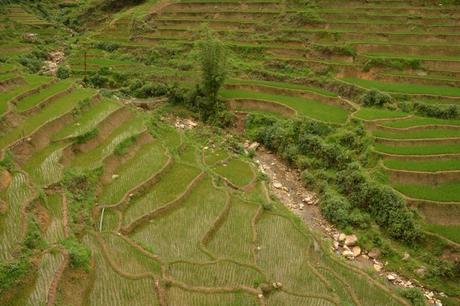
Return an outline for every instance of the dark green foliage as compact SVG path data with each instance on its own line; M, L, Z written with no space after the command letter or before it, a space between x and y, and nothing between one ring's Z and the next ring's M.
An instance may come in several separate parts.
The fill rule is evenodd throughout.
M329 56L333 55L337 55L352 56L352 57L356 56L356 50L351 46L346 46L348 45L343 46L331 45L313 45L313 49L325 55Z
M88 110L91 105L91 100L88 98L81 100L78 103L77 107L74 108L73 113L74 116L77 116L84 112Z
M351 164L348 168L337 173L337 184L339 191L347 197L352 205L370 213L374 219L376 223L386 230L391 237L408 243L412 243L419 239L421 234L415 223L413 213L407 209L404 199L390 188L373 181L363 174L362 170L355 164Z
M89 131L77 136L77 137L74 138L74 143L77 144L81 144L85 143L98 135L99 131L97 128L94 128Z
M93 221L92 216L92 208L95 201L95 192L98 180L101 173L102 168L97 168L93 170L82 171L74 169L70 169L65 172L61 184L65 189L68 195L71 225L72 229L75 234L79 234L84 230L86 226L91 226Z
M65 239L60 242L68 251L70 256L70 263L72 267L77 268L82 268L86 271L90 270L89 269L89 265L91 256L91 252L86 246L81 243L74 237L70 237Z
M293 164L299 164L308 169L316 169L310 173L303 171L304 184L311 186L314 181L314 186L323 196L322 212L331 221L343 227L350 226L367 227L370 222L370 216L393 238L411 243L417 240L420 236L420 232L415 223L413 213L407 209L406 204L403 199L390 188L382 185L368 178L361 169L360 163L352 161L361 158L362 152L367 153L369 143L366 139L366 133L361 125L352 125L339 130L327 124L304 118L300 119L278 119L261 115L248 115L246 127L249 131L249 135ZM336 186L341 195L327 190L328 184Z
M117 72L106 67L101 67L97 72L93 72L83 79L83 82L87 85L96 88L120 88L128 85L128 79L129 81L128 75L121 73Z
M60 79L66 79L70 77L71 73L71 72L70 68L64 66L60 66L57 71L56 76Z
M365 64L363 68L364 71L368 71L374 67L391 68L393 69L402 70L406 68L417 69L421 68L421 61L418 59L393 58L392 58L370 58Z
M134 135L125 139L116 146L114 150L114 154L118 156L121 156L126 154L128 150L128 149L137 139L139 135Z
M45 60L47 59L47 52L42 49L38 48L26 55L22 55L18 58L18 62L22 65L27 68L27 70L31 73L38 73L41 69Z
M26 236L23 242L24 246L29 249L33 249L42 248L45 246L46 242L42 239L40 229L34 217L29 217Z
M413 104L413 108L416 113L425 116L438 118L445 119L454 119L460 117L460 107L456 105L434 105L416 102Z
M294 12L296 13L288 13L283 15L282 17L283 21L292 24L302 25L315 24L320 23L325 21L315 9L308 8L304 9L305 10Z
M112 42L104 41L100 41L94 44L94 46L95 48L106 51L111 52L113 52L117 50L120 46L119 44Z
M8 290L8 289L20 286L23 278L27 276L31 268L31 264L27 256L21 256L20 258L15 260L11 262L4 262L0 263L0 296Z
M368 91L360 98L361 105L362 104L366 106L374 106L381 107L391 102L391 98L392 97L387 94L379 92L378 90L373 89Z
M411 302L413 306L423 306L427 305L426 300L421 290L417 288L407 288L409 289L404 289L400 290L400 294Z
M351 210L351 206L349 202L344 198L339 195L330 193L326 193L326 195L322 197L321 206L321 212L327 220L335 224L340 228L344 228L349 225L349 215Z
M5 169L11 172L13 172L15 168L15 166L12 153L8 149L4 155L4 157L1 161L0 159L0 169L4 168Z

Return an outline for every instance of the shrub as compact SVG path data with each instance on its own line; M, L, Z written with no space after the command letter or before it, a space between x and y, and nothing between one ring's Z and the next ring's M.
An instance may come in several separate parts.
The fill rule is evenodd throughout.
M156 84L151 83L147 84L144 84L140 87L136 89L132 92L132 95L138 98L144 98L155 97L164 96L168 94L169 93L169 89L167 85L163 84ZM137 82L136 86L140 85Z
M25 55L21 55L18 60L20 64L27 68L27 70L31 73L38 73L41 69L43 65L43 61L34 57L30 57Z
M94 47L98 49L110 52L113 52L117 50L120 46L119 44L113 42L109 42L101 41L96 43L95 43Z
M114 150L114 154L118 156L121 156L126 154L128 150L129 147L137 140L138 136L139 135L134 135L125 139L118 144L117 145Z
M23 242L24 246L29 249L35 249L44 247L45 241L42 239L40 229L34 217L30 217L28 221L27 231L26 236Z
M446 119L454 119L459 117L460 113L460 108L456 105L434 105L416 102L413 105L414 111L419 114L425 116Z
M0 161L0 169L4 168L10 172L13 172L15 168L15 166L12 153L8 150L5 154L3 159L1 160Z
M81 144L85 143L98 135L99 131L97 128L93 128L93 129L78 136L74 138L74 143L77 144Z
M10 262L0 262L0 296L6 291L11 288L16 287L21 284L21 279L26 276L29 272L31 268L31 264L28 258L23 255L17 260Z
M411 302L413 306L423 306L427 305L426 300L421 290L417 288L410 288L406 289L403 289L400 291L401 295L407 299Z
M404 68L419 69L421 66L421 61L418 59L391 58L370 58L365 64L363 68L364 71L368 71L373 67L381 67L386 68L384 67L391 68L401 70L406 69Z
M361 105L362 104L366 106L377 106L381 107L387 104L391 101L391 97L387 94L379 92L378 90L373 89L368 91L360 98Z
M336 225L341 228L347 227L349 225L350 217L351 206L349 202L344 198L338 195L334 194L330 192L326 192L322 199L320 206L321 212L325 218Z
M71 70L67 67L63 66L60 66L57 71L56 76L60 79L65 79L69 78L71 74Z
M420 238L421 234L415 223L413 214L407 208L403 198L397 194L389 187L381 185L367 178L356 165L352 165L345 170L338 172L336 180L339 190L343 194L347 196L353 206L363 209L371 214L377 224L386 230L390 236L396 239L411 243Z
M315 185L315 182L316 180L313 174L310 172L306 170L301 173L301 178L303 185L307 187L311 187Z
M323 22L324 20L316 10L309 8L308 8L301 11L298 11L294 13L289 13L285 15L283 19L287 22L292 24L292 23L300 25L315 24Z
M315 50L325 55L337 55L350 56L355 57L356 55L356 50L351 46L346 45L342 46L332 45L313 45L314 50Z
M81 243L74 237L70 237L65 239L60 242L68 251L70 256L70 263L72 267L78 268L80 267L87 271L89 270L89 264L91 256L91 252L86 246Z

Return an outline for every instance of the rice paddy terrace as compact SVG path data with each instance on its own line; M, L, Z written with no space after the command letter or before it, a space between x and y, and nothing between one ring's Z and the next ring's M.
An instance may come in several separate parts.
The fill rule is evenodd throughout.
M266 1L237 2L233 1L184 1L162 6L148 17L150 28L139 32L126 33L127 15L113 22L98 38L108 37L128 46L133 50L153 47L159 49L174 46L178 51L165 63L171 71L171 77L187 82L187 69L180 59L191 47L200 27L205 24L216 31L234 53L233 78L227 82L221 94L236 109L264 110L290 116L300 115L327 122L341 124L352 118L363 121L368 127L375 139L375 151L382 156L382 165L388 176L389 184L405 196L409 204L418 207L428 224L428 229L458 242L460 187L459 139L460 133L458 120L436 119L396 110L368 108L357 105L357 95L372 88L388 93L400 100L438 106L460 105L460 62L459 28L460 12L456 7L423 1L318 1L315 16L310 12L302 14L302 9L284 2ZM324 81L311 81L311 75L324 75ZM151 78L166 78L163 70ZM118 31L116 27L124 28L125 32Z
M345 302L356 305L398 305L407 303L378 281L357 268L350 267L334 255L285 208L269 197L264 181L256 180L256 171L251 162L222 149L223 145L199 134L181 132L165 124L149 133L150 122L144 113L111 99L101 97L95 90L82 88L71 80L58 81L48 77L37 77L16 72L5 72L17 79L14 86L2 92L5 119L1 143L2 152L13 156L16 169L10 173L2 172L2 206L1 257L4 262L16 259L19 246L33 225L28 219L35 214L45 246L43 252L36 258L37 268L29 284L4 302L10 305L78 305L185 305L232 305L338 305ZM79 200L69 192L73 186L59 183L69 180L67 169L84 173L100 169L91 208L85 208L92 217L82 243L92 251L93 260L88 277L77 281L81 296L74 296L72 284L74 276L66 272L72 263L71 254L59 244L78 231L76 219L86 212ZM274 205L272 210L264 210L264 205ZM280 283L280 289L273 288L272 283Z
M135 76L141 73L153 81L192 85L197 72L190 62L203 24L214 30L230 51L230 76L220 94L234 111L270 113L283 117L306 117L339 127L353 120L362 121L373 140L373 149L387 184L402 195L422 216L424 229L455 245L460 243L460 119L432 118L400 106L395 109L362 106L359 96L373 88L403 102L446 107L460 104L460 8L428 1L402 1L394 0L350 1L318 0L314 9L279 1L202 1L158 2L150 0L105 19L66 50L65 62L72 69L72 77L64 80L25 72L13 59L32 51L34 43L1 36L0 56L6 59L0 66L0 172L0 263L15 263L9 275L32 265L32 272L16 288L0 289L0 304L17 305L411 305L392 287L373 272L353 265L332 253L329 245L271 195L252 160L227 149L228 138L201 126L189 132L172 127L168 114L143 111L121 100L104 96L98 90L82 87L78 77L105 69ZM14 23L18 31L35 33L56 45L63 29L19 5L8 5L3 18ZM95 41L118 45L116 53L95 47ZM78 258L84 258L90 249L88 265L79 265ZM41 252L25 252L24 245Z

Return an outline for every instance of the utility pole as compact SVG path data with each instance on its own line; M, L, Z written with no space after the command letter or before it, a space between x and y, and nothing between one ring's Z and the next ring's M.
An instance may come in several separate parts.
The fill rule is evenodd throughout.
M84 77L86 80L87 76L87 51L85 48L84 53Z

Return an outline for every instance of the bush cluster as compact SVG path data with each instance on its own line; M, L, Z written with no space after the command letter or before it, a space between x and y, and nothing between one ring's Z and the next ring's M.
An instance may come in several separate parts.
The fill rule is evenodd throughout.
M390 188L368 178L358 162L352 162L358 160L360 155L366 155L369 143L365 131L361 125L351 126L339 131L334 127L328 124L304 118L298 119L279 119L264 115L250 114L245 124L250 136L264 145L271 150L276 152L289 162L302 169L308 169L312 171L303 171L302 176L304 184L314 188L321 194L322 200L321 209L326 218L341 227L353 226L360 227L368 227L372 219L393 238L411 243L420 238L420 232L416 225L413 213L407 208L404 200ZM337 189L338 193L333 190Z
M425 116L444 119L454 119L460 117L460 107L456 105L436 105L428 104L417 102L413 103L413 108L416 113Z
M413 212L408 209L403 198L391 189L372 180L365 175L358 165L354 164L350 164L347 168L337 173L336 181L339 191L347 197L352 205L369 213L374 219L376 223L386 230L391 237L408 243L412 243L419 239L421 234L415 223Z
M91 252L86 246L81 243L74 237L70 237L65 239L60 242L68 251L70 256L70 263L72 267L78 268L80 267L87 271L89 270L89 265L91 256Z
M36 73L40 72L41 68L43 67L43 63L48 57L48 52L43 48L38 47L31 52L31 53L19 56L18 61L21 65L22 65L31 73Z
M22 279L29 273L31 266L30 259L26 256L21 256L20 258L11 262L4 262L0 263L0 296L4 293L9 289L20 285Z
M82 134L75 137L74 142L76 144L82 144L87 142L98 135L99 131L97 128L94 128Z
M109 52L113 52L117 50L120 46L120 45L114 42L104 41L100 41L96 43L95 42L94 47L97 49L103 50Z
M418 59L391 58L370 58L365 64L363 68L364 71L369 71L371 68L376 67L390 68L400 70L407 68L415 69L419 69L421 66L421 61Z
M337 55L350 56L355 57L356 55L356 50L351 46L346 45L342 46L332 45L313 45L313 48L317 51L323 53L321 54L330 55Z
M83 79L83 82L87 85L96 88L119 88L127 85L128 81L128 75L114 71L113 71L107 67L103 67L96 72L91 73L91 74Z
M391 96L374 89L372 89L363 94L360 99L361 104L365 105L366 106L376 106L381 107L391 102Z
M56 76L60 79L66 79L70 77L71 75L71 69L65 66L60 66L57 71L56 74Z

